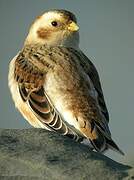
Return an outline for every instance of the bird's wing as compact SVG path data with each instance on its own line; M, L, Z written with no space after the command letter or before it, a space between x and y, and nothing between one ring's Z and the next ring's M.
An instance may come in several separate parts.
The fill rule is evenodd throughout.
M67 123L63 121L63 119L52 104L50 100L47 96L45 92L43 87L47 70L46 66L43 65L45 64L40 64L35 60L39 60L37 54L34 57L34 63L31 56L27 57L26 57L20 52L18 56L16 58L14 64L15 65L14 72L14 76L16 83L17 81L17 86L21 99L23 102L23 107L25 104L29 105L24 107L31 109L29 110L31 111L27 110L28 111L18 109L22 112L23 115L29 122L33 120L29 119L34 116L32 114L34 114L35 115L37 122L38 120L42 124L42 128L44 124L44 128L49 129L47 130L55 131L64 135L66 135L76 140L80 140L83 139L82 134L81 137L77 135L79 133L74 130ZM31 116L27 115L26 113L27 113L31 114ZM44 67L43 69L41 68ZM80 131L79 134L80 136Z
M91 128L87 127L91 133L92 134L94 133L96 137L94 138L96 139L90 139L91 143L96 150L102 152L103 152L109 148L114 150L123 155L125 155L124 154L112 139L111 136L111 134L108 125L109 120L109 116L107 108L105 103L103 94L102 90L98 73L95 67L91 61L84 55L82 51L75 51L71 49L73 52L77 57L81 66L84 71L88 76L90 81L88 82L93 84L93 86L97 92L97 95L95 95L95 100L97 96L97 102L96 106L100 105L99 106L99 110L100 109L102 114L103 114L102 118L99 119L101 120L94 119L94 121L90 122L89 122L91 125ZM93 126L92 124L93 123Z
M101 111L103 114L106 120L109 122L109 116L108 112L104 98L104 97L101 85L99 76L97 71L95 67L92 62L88 59L89 58L85 56L84 53L80 52L80 54L79 61L84 70L91 80L95 89L97 93L97 97L98 101Z
M66 135L76 140L82 141L83 137L83 133L77 130L65 122L62 117L57 111L51 102L51 101L47 96L44 89L45 77L48 71L48 67L52 67L54 65L50 64L50 60L46 59L47 63L43 63L40 56L42 54L38 54L30 53L33 55L26 55L21 52L11 61L9 71L9 86L16 106L27 120L34 126L37 127L45 128L49 130L58 132L64 135ZM91 130L88 126L87 130L91 131L91 133L97 133L96 139L91 140L89 135L89 139L93 144L93 145L97 151L103 151L109 147L113 148L119 152L123 154L116 144L112 141L108 127L108 121L103 121L103 120L99 122L95 120L95 126L91 127ZM101 88L98 75L96 70L90 61L89 63L88 60L83 54L83 58L80 58L80 63L84 70L90 77L98 93L100 98L104 101L102 92L98 92L102 89ZM104 106L106 109L105 103L102 103L105 105L101 105L103 112ZM101 147L105 144L109 144L104 148Z

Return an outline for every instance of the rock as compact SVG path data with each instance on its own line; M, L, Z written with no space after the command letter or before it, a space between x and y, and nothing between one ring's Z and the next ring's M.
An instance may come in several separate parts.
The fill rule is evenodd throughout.
M77 143L66 137L58 134L41 129L26 129L22 130L12 129L1 129L0 132L0 179L5 180L14 180L25 179L32 180L36 179L43 180L99 180L97 179L106 180L112 180L133 179L134 175L134 169L129 166L118 163L103 155L92 151L87 147L81 144Z

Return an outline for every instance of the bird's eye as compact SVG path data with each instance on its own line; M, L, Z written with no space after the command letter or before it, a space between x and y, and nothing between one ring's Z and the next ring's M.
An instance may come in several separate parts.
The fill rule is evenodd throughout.
M53 21L51 23L53 27L54 25L54 27L58 26L58 22L57 21Z

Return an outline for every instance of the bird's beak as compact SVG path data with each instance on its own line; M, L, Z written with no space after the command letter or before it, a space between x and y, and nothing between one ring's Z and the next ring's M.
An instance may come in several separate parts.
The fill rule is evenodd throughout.
M68 30L73 32L74 31L78 31L79 28L77 24L73 21L71 21L68 26L67 28Z

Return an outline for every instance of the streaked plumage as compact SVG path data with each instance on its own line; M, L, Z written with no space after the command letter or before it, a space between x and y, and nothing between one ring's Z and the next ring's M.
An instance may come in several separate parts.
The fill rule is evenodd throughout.
M31 27L23 48L11 62L9 69L9 85L12 96L16 106L22 114L32 126L43 128L66 135L78 141L83 141L84 138L90 141L96 151L103 152L109 148L111 148L123 154L123 153L113 141L111 138L111 134L108 127L109 117L102 91L98 74L93 64L82 52L79 48L79 39L78 28L75 16L70 12L63 10L53 10L48 12L37 18Z

